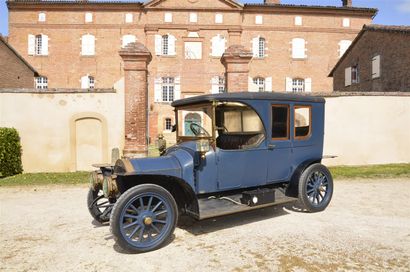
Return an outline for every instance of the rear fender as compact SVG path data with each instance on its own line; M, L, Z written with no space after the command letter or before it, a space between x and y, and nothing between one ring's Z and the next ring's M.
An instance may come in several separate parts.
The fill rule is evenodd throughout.
M311 165L316 163L320 163L322 159L311 159L313 160L309 160L305 161L298 166L295 170L291 178L289 185L286 190L285 194L289 197L298 197L298 192L299 188L298 187L299 183L299 179L304 170Z

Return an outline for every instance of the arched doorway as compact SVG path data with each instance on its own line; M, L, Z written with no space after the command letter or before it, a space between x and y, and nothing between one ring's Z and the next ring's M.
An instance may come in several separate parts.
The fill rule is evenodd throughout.
M186 115L184 119L184 131L185 131L184 135L187 136L195 136L190 128L190 125L193 123L200 125L201 125L201 116L197 113L190 113Z

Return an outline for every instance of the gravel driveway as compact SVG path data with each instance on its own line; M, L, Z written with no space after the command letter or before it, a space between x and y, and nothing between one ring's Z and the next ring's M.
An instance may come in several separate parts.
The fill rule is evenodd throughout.
M0 188L0 244L0 271L7 271L338 271L354 270L369 271L410 271L410 178L409 179L336 181L334 197L329 207L324 212L313 214L301 213L294 210L290 204L197 222L188 227L177 228L172 243L156 251L138 255L124 254L114 243L108 226L101 226L92 221L85 204L87 187L62 187Z

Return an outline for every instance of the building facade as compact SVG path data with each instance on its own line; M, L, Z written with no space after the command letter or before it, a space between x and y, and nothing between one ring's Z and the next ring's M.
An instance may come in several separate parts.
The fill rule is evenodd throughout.
M6 38L0 35L0 88L33 88L35 79L38 75L37 71L7 42Z
M351 1L344 1L341 7L302 6L281 4L277 1L267 0L262 4L241 4L232 0L154 0L143 3L135 2L41 1L37 0L9 0L9 42L43 75L37 79L37 88L111 88L124 77L123 61L117 52L129 43L136 41L145 45L153 56L148 68L148 94L149 136L153 138L160 133L170 135L174 118L172 109L169 105L173 100L200 94L226 92L225 78L226 70L221 58L226 49L233 45L240 45L251 51L253 56L249 66L249 75L246 83L240 82L250 91L288 91L299 92L332 91L332 80L326 77L365 23L369 25L378 10L352 7Z
M410 92L410 26L365 25L352 44L330 73L334 80L334 91L377 92Z

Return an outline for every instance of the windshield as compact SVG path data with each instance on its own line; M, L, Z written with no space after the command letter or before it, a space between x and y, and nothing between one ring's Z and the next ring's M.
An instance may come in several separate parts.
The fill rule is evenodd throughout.
M201 104L177 109L178 127L178 137L201 138L212 137L212 104Z

